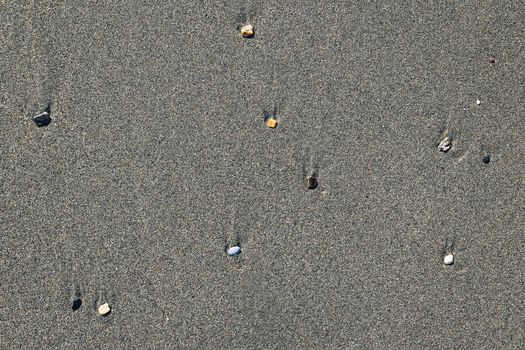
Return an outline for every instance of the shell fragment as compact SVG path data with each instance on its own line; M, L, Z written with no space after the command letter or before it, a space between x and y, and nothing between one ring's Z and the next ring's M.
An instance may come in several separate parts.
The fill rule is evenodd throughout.
M445 153L449 151L452 146L452 144L451 140L447 137L446 137L439 143L438 148L438 150Z

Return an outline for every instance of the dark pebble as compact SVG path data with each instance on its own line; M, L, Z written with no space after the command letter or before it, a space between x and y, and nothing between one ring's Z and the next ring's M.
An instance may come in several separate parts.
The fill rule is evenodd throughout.
M306 184L307 188L312 190L313 189L317 188L318 184L318 182L315 176L309 176L307 179Z
M33 118L34 121L38 128L39 127L43 127L49 125L51 122L51 118L48 112L44 112L44 113L38 115Z
M490 154L485 154L482 160L484 162L482 163L489 164L491 160L491 158Z
M72 306L72 310L75 311L79 309L81 307L82 303L81 299L76 299L75 301L74 299Z

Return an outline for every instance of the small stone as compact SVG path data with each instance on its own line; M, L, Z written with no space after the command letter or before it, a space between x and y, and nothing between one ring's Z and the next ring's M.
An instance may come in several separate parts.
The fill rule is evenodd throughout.
M74 300L72 306L72 310L74 311L78 310L81 306L82 304L82 300L79 298Z
M318 182L315 176L308 176L306 180L306 187L311 190L317 188L318 184Z
M439 144L438 146L438 150L445 153L449 151L449 150L452 146L451 140L447 137L445 137Z
M244 38L250 38L254 36L254 28L252 25L248 24L243 26L242 26L240 30L241 33Z
M241 248L238 246L233 246L235 247L231 247L227 250L227 254L230 256L234 256L237 255L241 252Z
M100 315L104 316L110 313L111 312L111 308L110 307L106 302L98 307L98 311Z
M493 64L496 63L496 58L494 56L490 56L492 57L489 57L489 62Z
M482 160L484 164L489 164L491 160L491 155L489 154L485 154Z
M272 129L276 128L276 127L278 123L278 121L277 120L273 118L269 118L268 120L267 118L266 124L268 128L272 128Z
M482 104L481 103L481 102L478 98L476 101L477 106L478 105Z
M43 127L49 125L51 122L51 118L48 112L44 112L40 114L34 117L33 116L33 120L37 126L38 127Z
M448 265L452 265L454 262L454 258L452 254L449 254L444 257L444 264Z

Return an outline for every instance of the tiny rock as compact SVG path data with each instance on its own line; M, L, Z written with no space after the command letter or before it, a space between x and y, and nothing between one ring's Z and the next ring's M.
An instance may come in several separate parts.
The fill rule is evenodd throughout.
M308 176L306 180L306 187L311 190L317 188L318 184L317 180L315 176Z
M243 37L246 38L250 38L254 36L254 28L252 25L248 24L243 26L242 26L240 31Z
M111 308L110 307L106 302L98 307L98 310L99 314L104 316L110 313L111 312Z
M481 102L478 98L476 101L477 106L478 105L482 104L481 103Z
M51 118L48 112L45 112L33 117L33 120L37 126L38 127L43 127L49 125L51 122Z
M78 310L81 306L82 304L82 300L79 298L74 300L72 306L72 310L74 311Z
M273 118L269 118L266 122L266 124L268 128L272 128L272 129L276 128L277 124L278 124L277 120Z
M439 143L438 148L438 150L445 153L449 151L452 146L452 144L451 140L447 137L446 137Z
M241 251L240 247L238 246L233 246L235 247L231 247L227 250L227 254L230 256L233 256L238 255Z
M444 264L448 265L452 265L454 262L454 258L452 254L449 254L444 257Z

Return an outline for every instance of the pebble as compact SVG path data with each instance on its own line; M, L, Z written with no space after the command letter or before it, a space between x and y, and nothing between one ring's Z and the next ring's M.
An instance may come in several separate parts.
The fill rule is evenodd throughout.
M491 160L491 155L489 154L485 154L483 158L482 159L483 163L485 164L489 164Z
M48 112L45 112L33 117L33 120L37 126L38 127L43 127L49 125L51 121L51 118Z
M272 129L276 128L277 124L278 124L277 120L273 118L269 118L268 120L267 118L266 124L268 128L272 128Z
M106 302L98 307L98 310L99 314L104 316L110 313L111 312L111 308L110 307Z
M478 105L482 104L481 103L481 102L478 98L476 101L477 106Z
M234 256L237 255L241 252L241 248L238 246L233 246L235 247L231 247L227 250L227 254L230 256Z
M309 189L313 190L313 189L317 188L318 184L318 182L315 176L308 176L306 182L306 187Z
M240 30L241 33L244 38L250 38L254 36L254 28L252 25L248 24L243 26L242 26Z
M74 311L78 310L81 306L82 304L82 300L80 299L75 299L72 305L72 310Z
M452 146L451 140L447 137L446 137L439 143L438 148L438 150L442 152L448 152L448 151Z
M454 262L454 258L452 254L449 254L444 257L444 264L448 265L452 265Z

